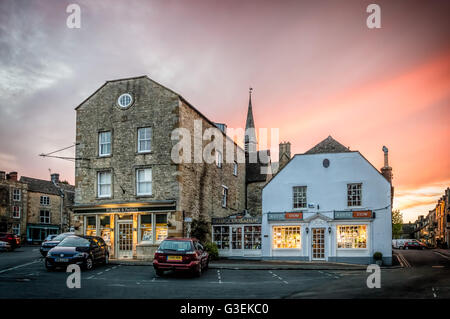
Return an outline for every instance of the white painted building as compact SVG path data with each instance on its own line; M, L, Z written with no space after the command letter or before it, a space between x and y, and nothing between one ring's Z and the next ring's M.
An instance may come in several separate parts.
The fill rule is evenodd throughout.
M262 258L267 259L289 259L309 261L320 260L332 262L344 262L366 264L372 263L374 252L382 252L384 264L392 264L392 252L391 207L392 203L391 170L387 163L387 149L385 149L385 166L381 173L357 151L351 151L330 137L326 139L304 154L297 154L264 187L262 197Z

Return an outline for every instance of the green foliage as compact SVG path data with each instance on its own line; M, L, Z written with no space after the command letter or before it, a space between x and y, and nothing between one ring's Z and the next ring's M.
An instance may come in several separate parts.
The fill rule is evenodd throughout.
M219 253L218 248L216 244L212 242L207 242L205 246L205 250L208 252L211 259L212 260L218 259L219 255Z
M396 239L400 238L402 234L402 230L403 220L401 212L398 210L396 210L392 212L392 236L395 240Z
M191 236L197 238L201 243L205 243L207 240L210 230L210 226L209 224L201 214L198 219L194 219L192 222L191 227Z
M383 256L381 252L375 252L373 255L374 260L382 260L382 256Z

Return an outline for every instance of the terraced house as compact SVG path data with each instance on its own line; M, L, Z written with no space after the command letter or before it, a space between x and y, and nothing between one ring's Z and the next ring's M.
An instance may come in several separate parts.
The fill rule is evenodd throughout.
M198 219L201 215L209 222L214 217L225 217L242 211L245 207L245 164L237 159L244 156L244 150L238 146L213 122L178 94L145 76L108 81L76 108L76 152L74 217L77 233L102 236L109 245L111 258L126 258L151 259L159 243L168 236L186 236L188 227L186 218ZM201 161L196 163L195 146L205 149L213 138L204 138L207 128L211 136L224 138L223 148L214 153L212 162ZM183 138L172 132L178 128L190 134L189 148L180 150L176 148ZM172 159L174 146L177 153L186 160L179 162ZM225 154L233 149L233 161L226 161Z

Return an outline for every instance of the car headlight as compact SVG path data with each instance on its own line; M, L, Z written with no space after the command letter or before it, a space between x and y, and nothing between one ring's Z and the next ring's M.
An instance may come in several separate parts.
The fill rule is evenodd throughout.
M52 257L52 253L50 251L48 252L47 253L47 257Z

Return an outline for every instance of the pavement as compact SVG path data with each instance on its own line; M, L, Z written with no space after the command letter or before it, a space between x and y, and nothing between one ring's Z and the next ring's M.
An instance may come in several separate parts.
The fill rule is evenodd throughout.
M56 298L94 299L101 298L141 299L177 298L182 299L217 299L228 298L232 299L313 298L339 299L346 298L414 298L433 299L450 298L450 259L433 250L415 251L393 251L405 261L404 267L392 267L382 268L380 274L381 288L369 288L367 284L370 274L364 269L356 269L357 265L332 265L345 268L337 269L321 269L313 267L332 266L328 264L268 261L262 267L279 267L286 264L290 269L246 269L245 265L255 267L260 261L219 260L212 263L213 266L226 268L211 268L204 272L200 278L194 278L190 274L167 272L162 278L156 275L151 263L141 264L127 264L123 262L119 264L97 265L92 271L81 271L81 288L68 288L66 283L70 274L63 269L55 271L47 271L38 250L32 247L23 247L14 252L0 252L0 299L5 298ZM307 266L311 268L299 268Z

